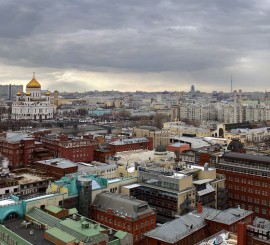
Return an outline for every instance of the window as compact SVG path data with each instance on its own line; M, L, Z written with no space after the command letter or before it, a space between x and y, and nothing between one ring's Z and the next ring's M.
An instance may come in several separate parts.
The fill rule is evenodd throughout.
M259 207L256 206L255 208L255 212L258 213L259 213Z

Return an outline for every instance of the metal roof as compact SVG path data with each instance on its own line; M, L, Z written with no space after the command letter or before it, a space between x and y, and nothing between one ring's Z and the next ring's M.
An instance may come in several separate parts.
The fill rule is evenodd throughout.
M222 155L222 157L226 159L227 158L231 158L243 160L252 161L268 163L270 163L270 156L256 155L241 153L233 152L229 152Z
M153 211L148 205L148 203L144 201L127 197L128 196L123 196L114 194L112 193L104 192L96 195L96 197L93 203L95 205L100 209L105 211L110 210L111 210L117 215L125 217L126 216L133 218L138 218L139 215L148 213L152 211ZM138 209L142 207L146 207L141 211Z
M245 217L253 213L254 212L246 210L239 208L230 208L226 210L219 210L211 208L205 207L203 207L203 209L202 213L197 213L197 211L193 211L192 213L197 215L205 219L214 221L220 223L228 225L232 224L241 220Z
M206 224L206 223L202 217L189 213L163 225L162 226L148 232L144 235L150 237L173 244L187 236L202 228L207 225Z
M68 233L61 230L56 227L53 227L53 228L46 230L45 233L46 233L54 237L55 237L65 243L69 243L69 242L77 240L75 239L77 238L69 234Z

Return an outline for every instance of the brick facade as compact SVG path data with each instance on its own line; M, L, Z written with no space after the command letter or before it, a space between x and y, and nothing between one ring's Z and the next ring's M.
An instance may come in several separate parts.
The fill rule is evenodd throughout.
M56 138L45 137L41 137L41 141L43 144L45 148L49 149L50 154L54 157L59 157L68 159L74 162L89 162L93 161L93 157L94 155L93 150L97 143L93 140L88 138L78 138L72 139L67 137L67 136L62 135Z
M127 151L144 149L151 150L153 150L153 139L151 138L132 138L134 139L130 139L119 141L121 140L110 142L108 145L108 147L113 153Z
M35 147L34 139L32 138L26 138L25 136L25 138L18 141L9 141L4 138L0 140L0 152L3 156L8 158L9 162L11 168L14 168L22 166L29 166L33 157L33 151Z
M217 172L224 174L226 177L226 187L228 191L228 196L229 198L228 203L230 207L237 207L239 204L241 208L254 211L255 215L263 218L270 219L270 193L269 189L270 185L270 178L269 169L270 157L263 156L259 156L237 153L224 154L217 165Z

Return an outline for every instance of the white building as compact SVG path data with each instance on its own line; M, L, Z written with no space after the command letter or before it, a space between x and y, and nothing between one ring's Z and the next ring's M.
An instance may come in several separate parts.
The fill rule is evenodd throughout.
M18 92L16 95L16 101L12 105L12 119L21 119L40 120L53 118L54 105L52 105L50 100L51 94L48 90L43 96L41 93L41 86L35 78L35 74L34 73L32 80L27 84L26 89L26 93Z

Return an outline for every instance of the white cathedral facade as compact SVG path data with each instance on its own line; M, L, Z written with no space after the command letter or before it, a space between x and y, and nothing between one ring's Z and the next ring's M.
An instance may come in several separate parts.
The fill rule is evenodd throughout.
M44 120L53 118L54 106L51 102L51 93L48 91L41 95L41 86L35 78L35 74L34 73L32 80L27 84L25 93L19 91L16 95L16 101L12 105L12 118L20 120L20 119L37 120Z

